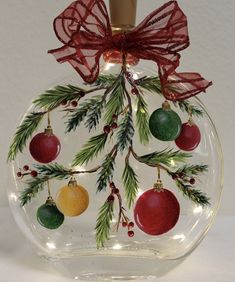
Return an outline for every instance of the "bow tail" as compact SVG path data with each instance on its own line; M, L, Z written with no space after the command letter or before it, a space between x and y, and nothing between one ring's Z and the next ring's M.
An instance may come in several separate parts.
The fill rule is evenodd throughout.
M161 79L162 83L162 91L166 99L173 101L181 101L197 95L198 94L202 92L206 92L207 88L212 85L212 82L208 81L201 76L200 74L196 73L179 73L175 72L171 74L165 79L166 78Z

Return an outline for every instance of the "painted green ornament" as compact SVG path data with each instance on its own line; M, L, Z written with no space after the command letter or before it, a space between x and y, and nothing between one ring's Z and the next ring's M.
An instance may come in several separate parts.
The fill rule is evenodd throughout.
M46 203L40 207L39 208L37 212L37 219L39 223L39 224L48 229L57 229L63 224L64 220L64 216L57 208L53 200L49 197Z
M182 126L182 123L180 118L178 114L172 110L168 102L165 102L162 106L162 108L158 109L152 113L149 123L150 130L153 136L158 139L162 141L174 141L180 134Z

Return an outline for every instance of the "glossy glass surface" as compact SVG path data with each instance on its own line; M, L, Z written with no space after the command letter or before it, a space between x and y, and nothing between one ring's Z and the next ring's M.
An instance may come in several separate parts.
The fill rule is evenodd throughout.
M18 157L12 166L15 183L8 191L10 205L18 226L36 249L37 253L53 262L58 270L72 277L80 277L97 281L108 278L128 280L138 278L157 277L168 271L179 263L182 259L193 251L204 237L214 221L219 205L222 187L223 171L223 164L220 141L213 123L202 102L196 98L191 98L190 102L204 111L204 117L194 119L201 132L201 143L193 153L193 157L189 163L198 164L204 163L209 165L209 171L197 181L197 187L208 194L211 200L211 206L204 208L193 204L179 192L173 180L163 173L162 178L165 188L173 192L179 202L181 211L178 223L167 233L160 236L150 236L144 233L135 226L135 235L132 239L128 237L125 230L121 227L118 233L113 232L111 238L107 243L105 248L97 250L96 246L94 229L99 208L102 206L108 195L108 191L97 194L96 189L97 174L81 175L76 179L89 193L90 200L89 207L85 213L78 217L66 217L64 223L59 229L49 230L42 227L37 221L36 213L38 208L45 203L47 196L47 190L43 191L28 205L22 208L18 199L20 192L24 189L24 185L16 176L18 169L26 164L32 167L35 163L29 153L28 146L22 155ZM62 118L65 114L61 111L56 111L51 116L53 129L61 144L61 152L56 161L68 167L75 154L79 151L88 138L102 131L103 125L95 132L89 133L82 125L78 131L70 134L65 134L65 126ZM131 163L139 177L139 195L152 188L156 178L156 170L139 163L131 158ZM175 142L163 142L152 138L148 146L139 145L138 137L134 138L134 146L139 155L167 148L177 149ZM162 105L163 100L161 96L146 91L145 98L148 103L150 114ZM124 162L124 156L117 156L116 171L114 179L124 198L124 193L121 178ZM154 74L149 70L139 66L133 68L133 74L135 78ZM91 169L102 161L103 157L113 145L111 140L109 145L99 157L85 168ZM66 185L67 181L51 181L52 196L55 197L58 189ZM52 87L58 84L72 84L79 85L78 76L74 75L52 85ZM103 73L118 73L120 67L107 63L103 69ZM187 122L188 116L173 105L172 109L177 112L183 122ZM130 219L134 219L133 210L126 210ZM45 120L38 132L42 132L47 125ZM133 97L134 109L137 101ZM118 212L118 207L116 207L116 215Z

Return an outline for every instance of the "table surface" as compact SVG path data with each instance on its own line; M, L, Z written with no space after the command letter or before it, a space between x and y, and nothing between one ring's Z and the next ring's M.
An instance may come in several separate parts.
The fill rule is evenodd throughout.
M188 281L192 282L196 281L231 282L235 281L235 244L234 240L235 228L235 217L231 216L220 216L206 238L193 254L190 256L179 266L162 278L149 281L168 282L184 282ZM13 219L9 208L0 208L0 224L1 228L0 243L0 267L1 273L0 278L0 282L20 281L25 282L39 282L43 281L52 282L65 282L73 280L59 276L52 270L46 262L36 256L30 248L30 244L26 240L18 229Z

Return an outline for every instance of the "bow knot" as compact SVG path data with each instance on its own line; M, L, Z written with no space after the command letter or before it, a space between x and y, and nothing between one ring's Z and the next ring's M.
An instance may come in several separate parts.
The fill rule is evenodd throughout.
M120 57L120 53L124 53L137 62L141 59L154 61L158 66L158 71L161 84L162 92L166 99L174 101L183 100L194 96L207 89L212 83L207 81L197 73L177 73L176 70L180 62L180 56L179 52L185 49L189 46L189 40L187 22L187 18L178 5L177 1L171 1L154 11L149 15L135 28L131 31L112 35L112 30L110 21L106 7L103 0L77 0L70 5L64 12L55 19L54 24L55 32L60 41L64 44L61 48L49 51L60 63L69 62L81 76L85 82L92 83L96 80L99 74L99 61L101 56L110 57L113 50Z

